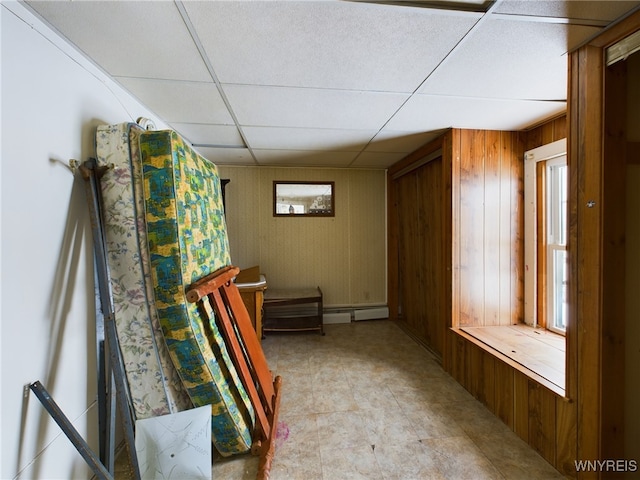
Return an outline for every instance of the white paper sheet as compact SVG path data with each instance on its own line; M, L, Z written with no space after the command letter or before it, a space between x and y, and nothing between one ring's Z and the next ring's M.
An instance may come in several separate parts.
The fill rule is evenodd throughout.
M211 442L211 406L205 406L177 413L138 420L136 422L135 446L140 467L141 479L146 480L162 480L166 479L183 480L211 480L212 463Z

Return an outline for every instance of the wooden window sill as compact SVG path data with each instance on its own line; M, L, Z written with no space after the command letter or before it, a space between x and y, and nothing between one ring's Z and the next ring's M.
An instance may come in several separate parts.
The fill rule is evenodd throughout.
M451 328L454 332L488 352L552 391L561 396L565 397L565 382L566 346L565 337L543 329L535 328L522 324L506 326L471 327Z

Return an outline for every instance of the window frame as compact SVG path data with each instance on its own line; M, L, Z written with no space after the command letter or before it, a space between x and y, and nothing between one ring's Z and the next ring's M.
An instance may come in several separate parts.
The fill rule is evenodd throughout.
M545 162L564 157L566 162L567 151L565 138L525 152L524 161L524 203L525 207L524 244L525 263L524 280L525 305L524 314L524 323L534 327L542 327L560 334L565 335L566 331L550 328L545 322L549 306L547 298L547 273L546 244L547 220L541 207L545 203L546 193L546 175Z
M566 154L538 163L544 165L544 173L545 194L542 198L546 202L541 206L545 209L544 213L545 229L544 235L539 234L539 241L545 252L545 267L543 273L538 269L538 275L543 274L545 278L544 298L545 296L544 325L548 330L564 335L566 334L567 312L564 313L565 323L564 328L557 326L554 311L557 307L554 302L556 292L553 287L558 285L546 280L551 275L555 275L554 266L554 257L557 252L564 252L565 262L565 273L563 283L566 289L566 276L568 267L566 255L567 249L568 225L567 209L568 193L568 167ZM560 184L554 185L555 180L551 172L552 168L564 167L566 182L562 193ZM553 213L549 213L551 204L556 206ZM564 231L558 230L564 226ZM567 298L565 293L565 307Z

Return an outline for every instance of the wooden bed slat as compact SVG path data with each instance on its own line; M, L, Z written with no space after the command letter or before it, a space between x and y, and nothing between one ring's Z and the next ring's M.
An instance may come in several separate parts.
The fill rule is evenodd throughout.
M249 315L233 279L241 271L237 267L227 266L191 285L187 292L187 300L193 303L203 302L206 297L220 322L222 332L239 375L254 408L257 423L251 452L260 456L257 476L258 480L268 480L274 454L280 398L280 391L282 380L280 376L274 377L268 367L267 361L254 329Z

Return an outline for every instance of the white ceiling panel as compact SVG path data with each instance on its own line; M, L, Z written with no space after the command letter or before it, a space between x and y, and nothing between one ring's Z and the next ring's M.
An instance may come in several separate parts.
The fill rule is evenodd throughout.
M374 130L380 129L391 115L410 97L406 94L375 92L360 92L340 90L234 85L224 85L224 91L233 107L239 123L248 126L268 126L318 128L332 128Z
M353 161L357 154L356 152L339 152L317 151L279 150L255 149L254 153L260 165L283 166L346 167Z
M177 122L186 123L208 123L233 125L234 121L221 97L214 83L185 82L119 77L115 79L135 95L143 103L169 123ZM206 142L214 144L216 142Z
M486 0L427 2L406 6L391 1L375 4L365 1L313 0L221 1L137 1L121 0L87 1L58 0L19 3L20 8L30 8L67 40L209 158L219 164L385 168L442 134L448 127L520 131L566 111L568 52L640 6L640 1L596 0Z
M242 127L249 144L254 148L259 149L325 150L329 144L332 150L339 151L361 151L376 134L378 130L323 129L264 127Z
M235 147L246 147L241 135L237 127L233 125L199 124L191 123L171 122L171 127L177 131L192 143L200 146L205 145L212 146ZM211 143L213 139L216 143Z
M566 107L565 102L485 99L465 97L451 97L424 95L414 95L389 123L388 128L393 130L416 131L431 131L446 128L458 128L500 130L520 130L563 112Z
M188 32L175 4L167 1L39 1L28 3L54 27L111 75L198 81L211 81L211 77Z
M373 152L363 151L353 162L349 163L349 167L370 168L385 168L397 162L406 156L406 153L380 152Z
M383 129L376 136L366 148L366 152L410 153L444 133L444 129L425 133L406 132Z
M386 5L364 5L348 2L273 2L214 2L213 6L203 2L186 2L185 7L221 82L230 83L404 92L413 92L479 18L478 14L435 14L424 9L402 8Z
M455 57L441 66L420 88L420 93L485 97L519 99L566 100L567 64L567 51L596 32L596 28L563 24L543 23L529 23L498 19L485 22L482 29L474 32L472 37L457 50Z
M194 147L200 154L214 163L221 165L225 164L230 165L255 166L256 162L248 149L240 148L200 147Z

